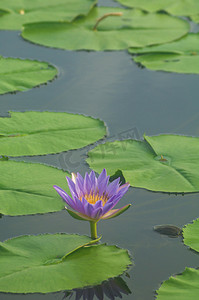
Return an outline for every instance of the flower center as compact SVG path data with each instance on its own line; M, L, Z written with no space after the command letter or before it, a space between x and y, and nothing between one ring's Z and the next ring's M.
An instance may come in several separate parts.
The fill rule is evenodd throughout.
M83 196L85 197L84 198L91 204L95 204L95 203L100 200L102 201L102 205L104 206L108 199L108 196L107 195L103 195L99 196L99 194L87 194ZM82 196L81 199L79 200L82 200Z

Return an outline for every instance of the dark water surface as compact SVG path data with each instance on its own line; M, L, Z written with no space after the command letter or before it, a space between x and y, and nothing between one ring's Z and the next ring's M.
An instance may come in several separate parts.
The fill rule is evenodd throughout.
M58 68L60 73L58 78L50 83L23 93L0 95L0 116L7 116L9 111L24 111L29 110L46 111L60 111L85 114L104 120L108 126L109 136L112 140L127 137L141 138L142 134L154 135L162 133L170 133L199 136L199 103L198 98L199 76L156 72L139 68L132 60L126 51L116 52L74 52L45 48L23 41L18 32L10 32L0 31L0 55L6 56L35 59L50 62ZM99 223L99 233L103 235L103 242L111 243L130 250L135 266L129 271L130 277L125 279L132 292L130 296L124 296L123 299L144 300L152 300L155 296L154 291L159 288L161 283L173 274L182 272L185 266L194 267L199 267L199 259L198 255L183 245L181 238L172 239L166 236L162 236L153 231L153 226L160 224L173 224L181 227L198 216L199 206L199 194L192 194L183 196L149 192L141 189L130 189L119 206L132 202L132 207L124 214L117 218ZM57 213L31 216L11 217L1 217L0 241L23 234L52 233L60 232L89 234L89 224L73 220L66 212L62 211ZM43 162L72 171L79 171L83 174L89 167L85 162L86 152L90 147L82 150L59 154L24 159L34 161ZM25 295L0 294L0 300L52 300L63 299L64 293L60 293L41 295L37 294Z

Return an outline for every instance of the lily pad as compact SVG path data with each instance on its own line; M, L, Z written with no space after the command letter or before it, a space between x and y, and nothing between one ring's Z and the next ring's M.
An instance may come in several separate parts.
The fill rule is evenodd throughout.
M198 269L190 268L186 268L184 272L180 275L174 276L176 277L171 277L162 284L160 288L157 292L158 295L156 299L159 300L179 300L198 299L199 297L199 291L198 287L199 277L199 271Z
M108 174L113 175L118 170L122 171L124 178L133 186L148 189L147 190L177 193L198 192L199 190L199 178L198 174L199 164L199 138L175 135L160 135L151 137L145 136L144 141L130 140L116 141L111 143L107 143L99 145L88 153L89 158L87 160L91 168L100 173L104 167L107 169Z
M193 22L198 23L199 23L199 14L195 14L197 15L193 15L189 17L191 18Z
M169 42L177 39L185 35L189 30L189 25L186 21L163 14L147 14L139 10L105 7L96 7L91 10L88 16L75 19L72 23L63 22L47 22L27 24L25 25L21 36L25 39L35 43L50 47L72 50L93 50L97 51L110 50L119 50L126 49L129 47L145 47L143 46ZM110 16L100 21L96 29L95 27L97 20L107 14ZM112 16L112 14L120 14L117 16Z
M94 241L85 236L61 234L46 234L35 236L23 236L16 238L10 239L0 244L0 292L23 293L45 293L84 287L85 286L96 285L109 278L114 277L124 272L131 263L131 261L127 251L114 246L106 246L105 244L97 245L91 245Z
M156 12L162 10L163 10L171 14L178 16L188 16L196 14L198 12L199 14L199 4L198 0L149 0L151 1L145 0L115 0L117 1L124 5L128 7L138 8L151 12Z
M18 162L9 160L7 161L0 161L0 214L15 216L16 215L25 215L32 214L53 212L62 210L65 206L65 202L61 200L61 197L56 192L53 187L56 182L69 192L64 175L69 175L67 172L48 166L36 163L32 163Z
M136 53L141 55L133 57L134 61L144 66L149 69L154 70L160 70L169 72L184 73L188 73L199 74L199 34L190 33L190 34L183 38L177 41L167 44L149 47L141 49L136 49L130 48L129 51L130 53L135 54Z
M183 230L184 243L192 249L198 252L199 252L199 219L195 220L194 220L192 224L189 224L184 227Z
M58 73L57 69L51 65L45 62L42 62L30 60L26 60L11 58L5 58L0 55L0 94L17 91L25 91L53 79Z
M38 0L31 1L27 0L11 0L7 1L3 0L0 0L0 29L11 30L21 30L23 24L28 23L34 22L49 21L71 21L79 15L86 15L92 7L96 4L97 0L42 0L44 1Z
M60 152L83 147L95 142L100 139L103 138L106 133L106 129L104 123L100 120L85 116L66 113L50 112L10 112L10 118L0 117L0 155L12 156L41 155Z

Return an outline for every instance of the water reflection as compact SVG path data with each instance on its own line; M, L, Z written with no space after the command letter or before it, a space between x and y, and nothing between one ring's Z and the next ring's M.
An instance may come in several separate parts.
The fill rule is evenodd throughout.
M117 278L110 279L104 282L100 285L95 285L97 286L87 288L79 289L75 289L71 291L66 291L64 296L62 300L66 299L66 298L70 299L74 296L74 300L92 300L96 299L101 300L107 299L114 300L118 298L122 299L123 295L122 294L128 295L131 294L131 291L124 280L120 277L115 277Z

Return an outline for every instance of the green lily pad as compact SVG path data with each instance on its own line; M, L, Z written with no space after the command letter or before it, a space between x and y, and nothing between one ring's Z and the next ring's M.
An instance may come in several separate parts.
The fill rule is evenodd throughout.
M61 200L61 197L56 192L53 187L53 185L57 184L69 192L65 177L64 175L70 176L67 172L48 166L36 163L32 163L18 162L9 160L7 161L0 161L0 214L15 216L16 215L25 215L32 214L53 212L62 210L65 206L65 202Z
M42 0L44 1L38 0L31 1L27 0L11 0L7 1L3 0L0 0L0 29L11 30L21 30L23 24L28 23L34 22L49 21L71 21L79 15L86 15L92 7L96 4L97 0Z
M197 15L193 15L189 17L191 18L193 22L198 23L199 23L199 14L195 14Z
M45 62L42 62L30 60L26 60L11 58L5 58L0 55L0 94L17 91L25 91L53 79L58 73L57 69L51 65Z
M156 291L158 295L156 299L159 300L187 300L198 299L199 297L199 291L198 287L199 277L199 271L198 269L190 268L186 268L184 272L180 275L176 275L175 277L171 277L163 283L158 291Z
M46 293L72 289L87 286L100 284L103 281L123 273L131 263L131 261L127 251L114 246L108 246L104 244L98 245L91 245L94 241L85 236L61 234L46 234L35 236L23 236L7 240L0 244L0 292L23 293Z
M60 152L83 147L95 142L100 139L103 138L106 133L106 129L104 124L101 120L81 115L76 115L67 113L49 112L10 112L10 118L0 117L0 155L12 156L41 155Z
M116 141L111 143L107 143L99 145L88 153L89 158L87 160L91 168L100 173L103 168L107 169L108 174L113 175L118 170L122 171L124 178L133 186L143 188L154 191L171 192L176 193L199 192L199 178L198 174L199 164L199 138L175 135L160 135L151 137L145 136L144 141L130 140Z
M106 7L97 7L92 9L88 16L79 18L70 23L52 22L47 22L26 24L22 33L22 37L25 39L35 43L50 47L72 50L93 50L97 51L110 50L119 50L126 49L129 47L143 47L147 45L157 44L169 42L179 38L186 34L189 30L189 25L186 21L163 14L146 14L139 10L126 9ZM96 30L94 30L97 20L106 14L113 14L122 13L122 16L110 16L102 20L98 25Z
M145 0L115 0L117 1L124 5L128 7L138 8L151 12L156 12L162 10L163 10L171 14L178 16L188 16L196 14L198 12L199 14L199 4L198 0L149 0L151 1Z
M129 51L130 53L135 54L136 53L141 55L133 57L134 61L144 66L149 69L154 70L160 70L169 72L184 73L188 73L199 74L199 34L190 33L190 34L183 38L177 41L167 44L149 47L141 49L136 49L130 48Z
M189 224L184 227L183 230L184 243L192 249L198 252L199 252L199 219L195 220L194 220L192 224Z

